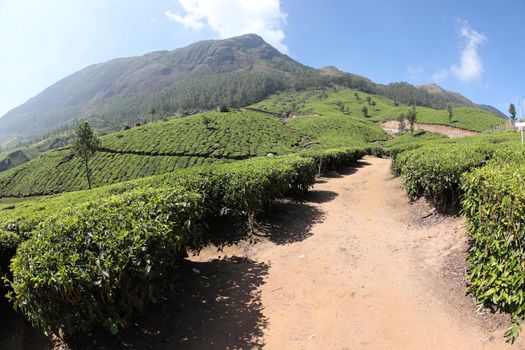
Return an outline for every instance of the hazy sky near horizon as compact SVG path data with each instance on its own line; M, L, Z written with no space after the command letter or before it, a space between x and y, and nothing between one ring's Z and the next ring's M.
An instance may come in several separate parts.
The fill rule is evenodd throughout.
M228 37L252 32L261 35L265 40L301 63L318 68L331 64L342 70L365 76L379 83L406 81L417 85L434 82L447 89L460 92L475 102L493 105L506 113L510 102L518 104L525 95L525 28L522 23L525 16L525 0L498 1L494 0L351 0L345 1L283 0L76 0L0 0L0 116L24 102L58 80L89 65L120 57L141 55L151 51L175 49L199 40Z

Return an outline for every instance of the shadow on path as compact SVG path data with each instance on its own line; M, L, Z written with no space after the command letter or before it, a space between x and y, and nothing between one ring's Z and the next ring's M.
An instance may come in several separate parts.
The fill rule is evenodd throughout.
M72 349L104 350L127 349L143 350L148 349L162 350L175 349L258 349L263 346L262 334L267 322L262 313L262 306L257 288L264 283L264 279L268 272L268 265L245 258L233 258L206 262L184 262L180 282L174 295L170 296L170 301L161 300L159 305L151 309L146 316L140 319L130 327L115 337L101 334L88 339L70 341L68 346Z
M302 241L312 235L311 229L315 224L320 222L325 218L325 214L318 208L308 203L308 201L321 203L331 200L338 195L328 191L312 191L313 193L304 197L305 202L289 201L283 201L276 204L269 215L260 219L257 224L256 231L257 235L266 237L272 242L276 244L285 244Z
M20 314L15 312L10 305L6 301L2 300L0 303L0 349L13 350L47 350L50 346L48 339L43 335L32 327L30 323Z

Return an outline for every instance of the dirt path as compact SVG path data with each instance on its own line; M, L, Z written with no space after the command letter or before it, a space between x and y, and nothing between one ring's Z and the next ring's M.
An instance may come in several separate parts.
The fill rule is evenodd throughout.
M511 346L504 343L503 334L507 322L501 317L476 314L474 302L464 295L464 257L465 243L462 220L458 218L444 218L426 213L430 209L423 203L409 204L401 188L399 179L391 179L389 172L389 159L367 158L353 175L327 179L315 186L310 203L302 208L281 208L276 227L288 227L287 231L302 228L303 232L296 237L297 242L284 244L277 239L252 246L230 248L225 254L243 255L269 266L265 280L258 288L262 313L266 322L261 341L267 349L503 349Z
M451 138L454 138L468 136L474 136L479 135L479 132L471 131L449 126L445 125L429 124L422 124L416 123L413 129L419 130L423 130L427 131L441 134ZM399 127L399 122L395 120L391 120L380 123L381 127L389 134L397 134Z

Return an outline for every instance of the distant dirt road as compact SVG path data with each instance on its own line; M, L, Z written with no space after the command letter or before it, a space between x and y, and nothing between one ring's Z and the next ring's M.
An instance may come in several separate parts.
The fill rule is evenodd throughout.
M504 316L478 315L472 299L464 295L464 255L466 245L462 219L435 215L425 203L410 204L401 188L399 179L392 179L389 172L390 160L367 157L354 174L324 179L316 185L308 203L301 206L277 209L277 221L274 225L287 232L296 230L296 242L291 243L276 239L251 246L230 248L225 254L243 255L269 266L265 280L257 290L265 323L259 343L268 349L489 349L524 348L520 345L511 346L505 343L503 334L508 322Z
M441 134L451 138L455 138L459 137L480 135L478 132L466 130L454 127L444 125L426 124L422 124L416 123L413 129L419 130L423 130L427 131ZM391 120L380 123L381 127L390 134L397 134L399 126L399 122L395 120Z

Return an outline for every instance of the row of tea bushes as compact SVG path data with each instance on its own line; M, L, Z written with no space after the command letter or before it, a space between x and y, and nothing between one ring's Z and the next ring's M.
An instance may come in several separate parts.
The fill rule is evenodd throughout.
M0 237L17 236L16 241L0 240L0 246L6 242L5 250L16 254L10 265L11 297L16 307L22 311L34 325L46 332L55 332L60 329L68 335L102 326L114 333L129 324L133 316L147 306L167 284L173 283L177 268L188 247L199 249L202 243L201 238L209 220L222 216L251 219L267 210L273 201L292 192L304 192L313 185L320 164L333 164L356 160L362 153L352 149L347 152L337 151L338 156L328 153L312 157L301 155L258 158L238 162L191 168L167 174L77 193L63 195L71 199L71 206L56 209L65 203L58 195L47 209L39 210L38 204L21 209L23 213L35 212L27 216L10 213L10 220L0 220ZM89 200L89 194L95 195L96 200Z
M500 134L479 136L456 139L438 139L421 142L405 143L392 154L394 164L393 169L395 174L403 176L403 183L410 198L414 199L423 196L427 197L439 210L448 207L457 207L461 196L460 183L460 175L483 165L490 161L511 161L520 155L521 151L518 147L518 140L515 133L502 133Z
M482 165L493 156L494 148L488 145L464 144L447 144L427 146L401 153L396 159L396 164L403 179L403 183L409 197L413 199L424 196L432 202L439 209L457 205L460 193L459 188L461 174L474 168Z
M433 142L419 148L399 153L396 160L408 194L412 198L426 195L440 210L461 204L461 210L467 222L467 233L470 239L470 244L467 257L469 291L481 305L510 312L516 324L508 330L506 335L511 341L515 340L521 329L520 323L525 316L525 151L521 146L515 134L503 134Z
M511 164L493 163L463 175L461 179L461 188L464 194L462 198L462 211L467 221L467 231L471 243L467 258L468 268L469 291L475 296L480 304L492 306L502 310L510 311L516 321L525 317L525 165L522 161L520 164ZM513 341L518 333L519 325L507 331L507 336Z

